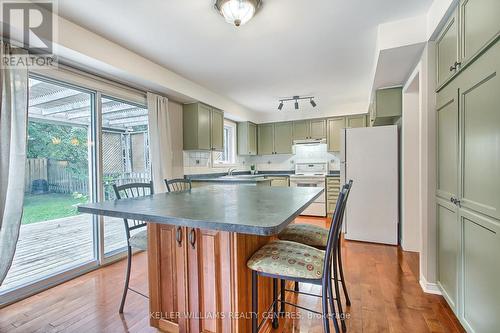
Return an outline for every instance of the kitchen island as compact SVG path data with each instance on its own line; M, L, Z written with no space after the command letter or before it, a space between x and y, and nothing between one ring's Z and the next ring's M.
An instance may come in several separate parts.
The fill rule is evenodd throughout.
M253 253L281 231L312 202L322 193L323 189L222 185L199 187L185 193L163 193L144 197L81 205L77 210L87 213L148 221L148 263L150 306L150 325L167 332L251 332L251 272L246 266L246 262ZM272 302L272 285L270 279L260 278L259 283L259 313L266 311Z

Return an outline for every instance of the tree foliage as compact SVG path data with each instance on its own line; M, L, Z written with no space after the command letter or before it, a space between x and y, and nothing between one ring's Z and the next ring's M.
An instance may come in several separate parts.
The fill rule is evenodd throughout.
M85 127L80 127L57 124L32 121L29 121L28 130L28 148L27 152L28 158L45 158L68 162L67 168L74 176L82 179L88 177L88 139L87 134L89 130Z

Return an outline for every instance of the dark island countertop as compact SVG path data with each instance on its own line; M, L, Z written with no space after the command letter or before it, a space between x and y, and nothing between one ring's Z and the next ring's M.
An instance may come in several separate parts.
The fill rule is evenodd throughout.
M217 185L194 188L190 192L178 193L163 193L142 197L78 205L79 212L122 218L197 228L266 236L278 234L324 191L320 188L292 187L283 187Z

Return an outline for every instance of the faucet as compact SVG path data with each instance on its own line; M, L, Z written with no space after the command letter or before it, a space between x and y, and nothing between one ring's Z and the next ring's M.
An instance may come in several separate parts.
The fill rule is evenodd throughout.
M234 171L236 171L236 168L229 168L228 171L228 175L231 176L233 175Z

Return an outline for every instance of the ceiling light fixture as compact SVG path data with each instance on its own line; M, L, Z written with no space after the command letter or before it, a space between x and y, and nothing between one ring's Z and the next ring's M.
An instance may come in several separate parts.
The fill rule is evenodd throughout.
M280 99L279 101L278 110L282 110L283 106L284 106L284 102L290 101L294 101L294 106L295 110L298 110L299 108L299 100L303 100L308 99L313 108L317 106L316 102L314 101L314 97L312 96L305 96L301 97L297 95L289 98Z
M228 23L233 24L238 27L248 22L255 14L262 4L262 0L216 0L214 6L225 19Z

